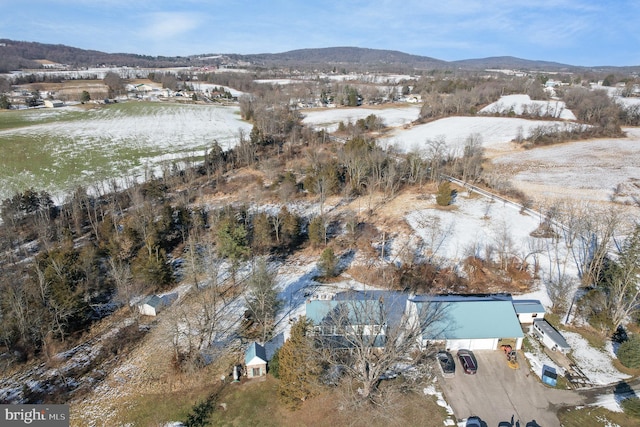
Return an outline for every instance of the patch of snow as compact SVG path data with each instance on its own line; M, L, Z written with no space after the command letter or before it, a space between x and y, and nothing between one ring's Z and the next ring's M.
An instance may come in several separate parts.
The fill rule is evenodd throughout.
M496 113L503 114L513 111L514 114L520 116L526 111L531 114L535 111L539 117L547 117L560 118L566 120L576 120L576 117L571 110L567 109L564 101L552 100L545 101L543 100L532 100L527 94L516 94L501 97L499 100L481 109L478 113L485 114L492 114Z
M453 416L454 412L450 405L445 400L442 392L436 390L436 388L434 384L427 386L423 388L423 392L425 395L434 396L436 397L436 403L440 406L444 408L449 416Z
M445 143L449 153L461 153L469 136L474 135L479 135L483 147L488 149L511 150L511 142L521 135L526 138L532 129L542 126L557 126L563 124L556 121L536 120L529 120L520 118L474 116L476 117L450 117L415 126L409 129L395 129L386 138L382 138L377 142L384 147L393 146L401 152L409 152L413 150L425 151L428 147L428 141L442 139ZM568 122L563 125L570 125Z
M354 123L360 119L364 119L369 115L373 114L380 118L387 127L399 127L410 123L418 119L420 111L420 105L404 105L382 108L368 108L364 107L354 108L335 108L306 111L304 113L303 123L313 126L317 130L323 129L329 132L336 131L340 122L348 123L349 122Z
M553 197L563 199L569 196L576 199L598 201L608 201L614 199L621 203L633 203L634 199L640 197L638 186L638 177L640 177L640 130L636 128L624 128L628 138L611 138L572 142L505 154L493 159L494 164L507 170L512 170L511 179L515 185L528 193L537 187L544 191L545 197ZM594 179L585 179L585 177L594 177Z
M589 345L588 341L579 334L574 332L562 331L562 334L570 345L572 350L571 354L577 365L594 385L606 385L630 378L630 376L620 372L612 365L612 357L608 352L597 349Z
M225 149L232 148L238 142L239 129L248 134L252 126L240 119L238 107L203 105L153 104L134 104L125 106L118 104L107 108L82 112L80 118L75 117L71 120L35 124L19 128L0 131L0 141L10 141L14 136L31 138L35 135L42 140L42 149L52 160L51 165L40 170L14 170L8 165L0 176L0 199L6 198L29 187L46 190L55 195L65 194L78 186L87 186L114 178L124 181L146 176L152 172L156 174L161 173L160 164L168 160L182 159L188 157L201 156L215 139ZM43 181L44 172L56 176L58 170L68 170L76 167L76 163L82 166L75 174L66 178L67 182L60 184L64 188L52 188L53 183ZM99 165L91 165L91 158L108 158L125 147L133 153L146 153L132 159L113 161L105 165L105 161L98 160ZM53 114L47 112L37 114Z

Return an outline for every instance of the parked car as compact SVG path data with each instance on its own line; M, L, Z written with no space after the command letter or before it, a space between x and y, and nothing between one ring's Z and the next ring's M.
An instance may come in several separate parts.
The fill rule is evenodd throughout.
M482 423L480 418L476 416L472 416L468 418L465 425L467 427L482 427Z
M436 356L440 370L444 378L449 378L455 376L455 364L453 356L447 351L438 351Z
M467 374L476 374L478 365L475 356L471 350L461 349L457 351L457 355L464 372Z

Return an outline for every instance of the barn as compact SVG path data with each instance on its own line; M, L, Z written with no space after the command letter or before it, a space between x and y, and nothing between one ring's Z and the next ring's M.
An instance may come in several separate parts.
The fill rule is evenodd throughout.
M517 350L521 349L524 336L522 329L511 300L492 296L484 297L449 296L435 297L422 297L416 296L409 299L408 304L408 309L411 316L430 316L436 309L438 313L423 332L420 343L423 348L432 343L437 342L442 343L445 348L452 350L462 349L479 350L497 350L502 345L510 345Z

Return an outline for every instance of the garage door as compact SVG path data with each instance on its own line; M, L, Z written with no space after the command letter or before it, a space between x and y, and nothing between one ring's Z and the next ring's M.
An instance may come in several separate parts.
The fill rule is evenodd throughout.
M462 339L448 340L446 345L448 349L455 350L461 349L478 350L492 350L496 349L496 345L497 339Z

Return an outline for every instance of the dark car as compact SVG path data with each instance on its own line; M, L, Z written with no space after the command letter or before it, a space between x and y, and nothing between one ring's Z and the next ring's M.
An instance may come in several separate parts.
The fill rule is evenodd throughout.
M476 374L477 370L477 361L472 351L464 349L457 350L457 355L464 372L468 374Z
M455 376L455 364L453 356L447 351L438 351L436 357L443 377L447 378Z
M465 424L466 427L482 427L482 421L479 417L475 416L472 416L468 418Z

